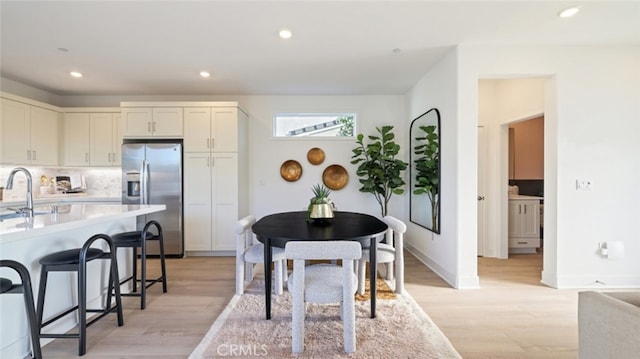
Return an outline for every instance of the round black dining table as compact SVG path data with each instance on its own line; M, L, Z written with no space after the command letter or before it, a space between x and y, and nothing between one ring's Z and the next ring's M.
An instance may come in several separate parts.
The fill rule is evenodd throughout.
M370 290L371 318L375 318L376 284L376 256L377 242L382 239L381 234L387 231L388 227L383 221L371 215L351 212L335 211L333 219L307 221L307 211L287 212L268 215L260 219L252 226L252 230L264 245L265 295L266 319L271 319L271 274L272 246L284 248L287 242L295 241L347 240L360 242L363 248L369 248L370 278Z

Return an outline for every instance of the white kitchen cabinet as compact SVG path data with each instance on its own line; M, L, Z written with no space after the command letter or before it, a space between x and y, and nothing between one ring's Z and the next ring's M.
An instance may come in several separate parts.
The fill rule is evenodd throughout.
M238 155L234 153L217 153L185 152L184 157L184 207L185 229L185 251L235 251L235 236L233 227L239 216L238 183Z
M29 165L58 165L58 113L52 110L8 99L1 98L0 136L1 143L0 150L0 162L4 164Z
M184 109L184 150L190 152L238 152L238 107L191 107Z
M120 113L83 113L65 113L64 120L64 164L68 166L120 166L120 149L122 138L119 130L120 126Z
M89 113L64 113L64 164L67 166L90 166L90 161L89 153L90 151L90 122Z
M121 115L118 113L92 113L90 116L90 164L93 166L119 166L121 162L121 151L122 137L120 133L120 123Z
M171 138L183 138L183 107L122 107L123 136L130 138L144 138L148 137Z
M540 247L540 199L509 199L509 218L508 225L509 251L513 253L536 253L536 248Z
M247 127L247 116L234 102L202 102L184 106L184 200L185 222L185 251L190 252L235 252L235 234L233 228L238 219L248 215L247 185L248 181L248 165L246 145Z

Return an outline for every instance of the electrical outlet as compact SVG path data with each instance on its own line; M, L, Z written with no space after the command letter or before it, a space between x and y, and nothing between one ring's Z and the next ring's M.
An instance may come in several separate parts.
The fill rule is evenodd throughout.
M590 180L585 180L577 179L576 182L576 189L579 190L583 190L590 191L592 188L592 181Z

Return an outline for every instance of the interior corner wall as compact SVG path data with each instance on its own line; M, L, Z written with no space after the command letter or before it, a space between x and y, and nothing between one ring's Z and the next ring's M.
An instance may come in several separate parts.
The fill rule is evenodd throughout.
M409 139L410 121L432 108L438 108L441 116L441 211L441 234L436 234L409 221L409 204L405 207L407 231L405 244L409 250L454 288L472 288L478 286L477 267L474 263L470 263L471 258L476 259L476 244L471 248L460 247L461 235L476 238L476 216L461 215L461 206L469 202L463 199L464 191L460 188L463 175L475 178L473 166L467 165L466 157L475 156L475 151L470 154L460 152L460 143L469 140L469 136L473 137L472 142L476 142L476 129L471 133L460 133L457 94L458 89L457 82L458 60L457 49L450 52L423 77L407 94L408 122L405 127L405 137Z
M640 287L640 228L637 205L640 198L640 163L637 158L640 148L637 138L640 126L640 74L637 69L640 62L640 46L477 46L465 45L458 48L460 68L459 75L460 126L471 128L477 127L477 83L480 78L533 76L550 78L545 85L545 137L553 141L545 141L545 255L542 282L558 288L609 288ZM599 242L623 241L625 249L624 257L614 261L601 256L598 251ZM588 180L593 184L590 191L576 190L576 180ZM472 246L475 238L461 237L461 246ZM475 151L472 144L461 143L460 151Z

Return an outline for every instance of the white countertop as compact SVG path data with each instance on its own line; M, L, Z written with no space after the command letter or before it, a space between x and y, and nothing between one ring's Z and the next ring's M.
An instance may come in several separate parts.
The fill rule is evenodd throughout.
M51 213L54 206L46 205L36 205L34 211L38 213L45 213L29 218L17 218L0 221L0 244L33 236L40 235L87 226L96 223L132 217L165 210L166 205L139 205L103 204L70 203L57 205L57 213ZM7 211L0 211L6 214Z
M510 194L509 197L510 200L542 200L545 198L543 197L538 196L522 195L516 195Z
M40 194L34 194L33 200L35 205L42 204L60 203L81 202L108 202L121 203L121 197L111 197L91 195L86 193L71 193L67 194L63 193L57 193L55 194L48 194L44 195ZM0 208L13 207L24 207L26 200L26 195L22 194L19 196L6 196L0 203Z

